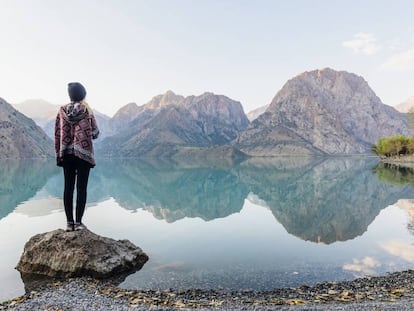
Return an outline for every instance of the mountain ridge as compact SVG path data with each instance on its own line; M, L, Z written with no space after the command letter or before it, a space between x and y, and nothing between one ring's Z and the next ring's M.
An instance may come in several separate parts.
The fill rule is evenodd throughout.
M119 133L103 141L99 150L105 154L135 156L171 157L175 154L181 154L180 149L187 147L205 147L218 146L228 143L235 138L240 130L245 128L249 122L240 103L225 96L206 92L198 96L193 95L185 97L178 95L171 91L155 96L147 104L140 106L131 105L132 113L136 113L132 121L125 119L118 121L125 126ZM192 154L198 149L192 149Z
M34 121L17 110L10 104L0 97L0 158L23 158L46 157L54 156L53 142L39 126Z
M325 155L344 154L362 154L370 152L370 147L381 137L385 136L409 133L407 118L393 108L382 103L363 78L352 73L325 68L325 69L304 72L289 80L275 96L266 111L253 121L247 129L241 133L234 143L240 150L252 156L266 156L300 154L315 154L314 149L319 150ZM260 149L265 147L261 141L266 141L271 147L266 149L266 153ZM288 130L290 135L285 135Z

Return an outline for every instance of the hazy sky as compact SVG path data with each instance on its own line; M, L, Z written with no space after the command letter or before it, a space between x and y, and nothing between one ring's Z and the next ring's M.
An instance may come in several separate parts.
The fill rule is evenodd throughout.
M223 94L242 103L246 112L269 103L274 96L287 80L302 72L327 67L352 72L364 77L380 98L387 104L395 105L414 95L414 1L292 0L278 1L244 0L149 0L143 1L115 0L111 1L99 0L0 0L0 96L13 104L31 98L41 98L58 105L67 103L66 82L79 81L86 86L90 105L100 111L111 115L120 107L130 102L144 104L154 96L170 90L182 95L198 95L206 91Z

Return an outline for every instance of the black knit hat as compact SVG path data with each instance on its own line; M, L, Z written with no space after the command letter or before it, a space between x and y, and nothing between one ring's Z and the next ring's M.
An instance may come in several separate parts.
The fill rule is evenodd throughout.
M79 102L83 100L86 96L86 90L82 84L78 82L72 82L68 84L68 93L71 101L74 102Z

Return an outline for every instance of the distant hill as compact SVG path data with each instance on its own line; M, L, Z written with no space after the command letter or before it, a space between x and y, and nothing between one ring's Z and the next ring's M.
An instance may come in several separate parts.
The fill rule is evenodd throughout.
M17 110L29 117L33 119L47 134L51 139L54 139L54 133L55 119L60 106L52 104L42 99L29 99L25 101L13 105ZM93 106L92 106L96 119L102 135L102 137L108 136L114 134L110 123L110 117L93 109Z
M28 158L54 156L53 142L39 126L31 119L13 108L11 104L7 103L4 99L0 98L0 158Z
M33 119L37 124L43 128L51 119L55 119L58 110L58 106L52 104L42 99L29 99L19 103L13 105L18 111Z
M410 111L410 109L414 109L414 96L412 96L405 101L395 106L395 109L403 113L406 113Z
M270 105L267 105L260 107L253 110L247 113L247 118L250 120L248 121L252 121L254 120L266 111L269 106Z
M328 68L303 73L288 81L276 95L265 112L252 122L246 130L234 141L234 145L242 151L253 156L265 156L315 154L359 154L370 153L370 147L381 137L400 134L409 134L407 117L393 108L382 103L362 77L343 71L337 71Z
M240 103L222 95L216 95L212 93L205 93L199 96L192 96L184 97L169 91L164 94L156 96L149 102L142 106L130 104L120 109L112 118L112 122L119 132L113 136L105 139L102 143L98 151L101 155L124 156L139 156L170 157L188 147L207 147L224 145L235 139L240 131L246 128L249 122ZM196 149L191 149L193 155ZM231 152L225 151L229 154L236 154Z

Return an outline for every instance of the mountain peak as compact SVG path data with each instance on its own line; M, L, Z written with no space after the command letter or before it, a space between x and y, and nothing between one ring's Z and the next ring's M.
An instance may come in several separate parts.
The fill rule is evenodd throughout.
M371 144L375 143L380 137L401 134L408 134L407 122L395 109L382 103L362 77L352 73L325 68L323 69L305 72L289 80L275 96L265 114L258 118L246 132L239 139L241 150L248 153L248 148L262 152L256 146L267 140L274 145L269 152L279 154L283 152L292 153L292 150L302 153L304 148L314 152L311 148L323 153L332 154L369 153ZM279 140L284 140L283 145ZM264 134L258 135L258 131Z
M347 77L348 79L352 78L353 79L361 79L365 81L361 76L356 75L356 74L341 70L336 70L329 67L325 67L325 68L302 72L292 79L290 81L298 78L311 79L326 79L333 80L338 78L339 77Z
M173 91L169 90L166 93L158 95L152 98L148 103L144 105L145 109L160 109L168 105L177 105L181 104L184 100L184 97L180 95L175 94Z
M175 96L176 94L171 90L167 90L164 94L164 96Z

